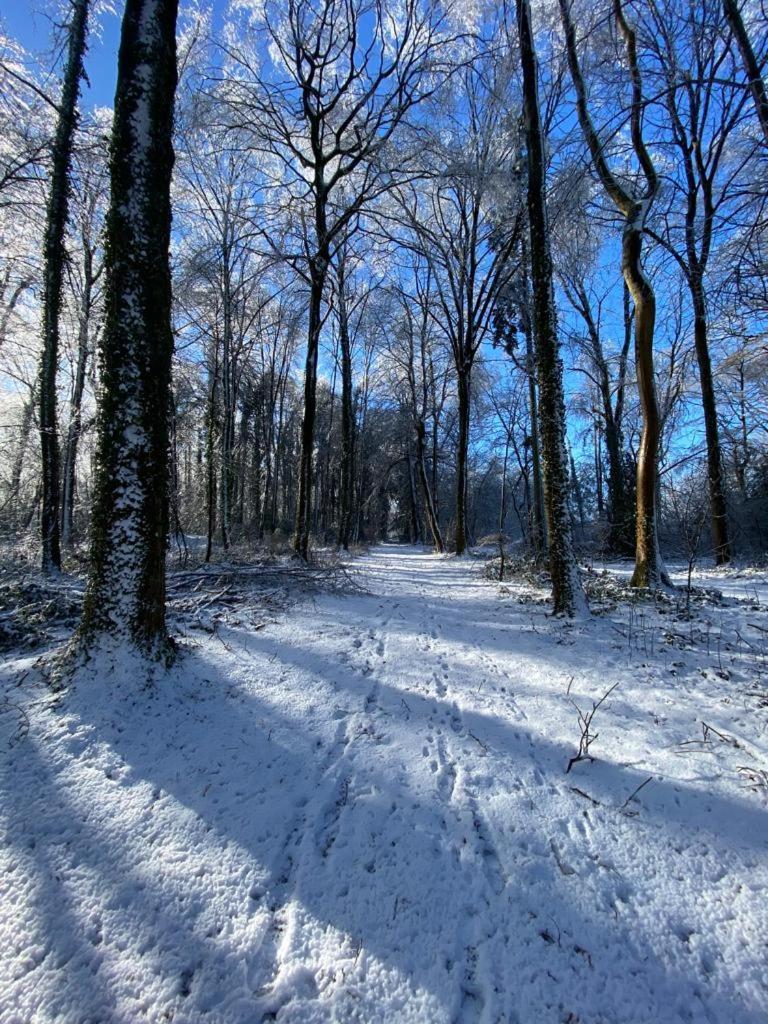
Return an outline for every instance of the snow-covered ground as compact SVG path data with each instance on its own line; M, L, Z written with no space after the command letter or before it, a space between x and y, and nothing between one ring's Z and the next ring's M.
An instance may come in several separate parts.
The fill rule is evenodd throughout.
M0 1022L148 1022L309 1024L321 1021L518 1024L764 1023L768 1001L768 782L767 617L759 593L699 607L691 622L667 606L621 604L575 625L552 620L527 589L487 581L475 563L433 557L419 549L383 546L355 564L365 593L316 595L264 622L239 614L186 638L178 665L149 692L133 677L84 679L60 698L45 689L29 657L5 663L0 718L3 835L0 918ZM580 740L575 704L586 713L614 682L619 685L594 716L594 760L564 771Z

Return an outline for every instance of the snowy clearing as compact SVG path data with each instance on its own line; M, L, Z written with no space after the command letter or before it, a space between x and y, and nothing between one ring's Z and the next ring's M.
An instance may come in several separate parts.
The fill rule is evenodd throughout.
M388 1022L619 1024L677 1021L759 1024L768 1004L768 697L765 691L768 617L757 593L702 606L689 622L674 607L621 605L575 625L553 620L522 586L489 582L472 561L435 558L421 549L383 545L355 564L364 592L319 594L261 621L238 614L186 636L178 665L149 692L132 679L93 679L56 698L43 686L29 656L5 663L0 714L3 819L0 999L1 1024L40 1022ZM576 706L586 713L615 682L619 685L594 715L592 755L565 771L580 742ZM765 587L766 576L757 574L743 585Z

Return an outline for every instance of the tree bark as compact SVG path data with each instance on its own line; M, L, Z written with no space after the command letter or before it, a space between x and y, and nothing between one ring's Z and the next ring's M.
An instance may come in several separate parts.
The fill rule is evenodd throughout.
M206 474L206 511L207 535L205 559L206 563L210 562L213 550L213 541L216 523L216 458L215 451L219 369L218 364L218 340L215 334L212 340L213 354L213 364L209 384L206 417L206 447L205 452Z
M344 259L342 254L339 262L337 279L338 295L340 358L342 379L341 442L339 543L343 550L348 551L349 547L352 523L352 505L354 493L355 469L354 459L355 427L352 369L352 355L348 316Z
M643 99L641 78L637 58L635 33L624 17L621 0L613 0L614 16L624 41L632 81L631 142L646 182L645 192L639 199L629 193L609 169L603 148L588 111L585 87L576 49L576 39L568 0L559 0L570 72L576 94L578 118L596 171L606 193L624 218L621 260L622 274L634 305L636 371L643 424L637 468L635 567L632 579L632 586L647 588L672 585L661 560L658 542L656 497L661 426L656 390L653 357L653 346L656 308L654 291L642 268L642 245L647 215L658 191L658 178L642 134Z
M586 604L574 553L568 502L568 471L565 444L565 412L561 361L559 355L546 201L545 163L538 97L537 64L530 14L529 0L517 0L517 17L523 85L523 102L527 155L527 202L530 231L531 276L533 295L533 320L536 348L539 389L539 407L544 477L544 498L547 526L554 609L555 614L573 615Z
M90 325L92 309L94 277L92 264L93 255L86 242L84 253L83 272L83 290L78 337L78 351L76 368L70 407L69 421L64 451L62 479L62 492L61 539L64 545L72 543L77 454L82 428L82 400L84 392L90 344Z
M221 447L221 479L219 492L221 541L224 552L228 551L231 543L231 527L234 491L234 470L233 459L235 443L236 413L236 396L234 383L232 314L231 255L228 237L231 231L225 223L225 239L222 251L222 301L223 323L221 369L221 391L222 423L220 439Z
M691 280L694 315L694 338L699 370L706 439L711 520L714 552L717 565L727 564L731 559L726 498L716 404L708 339L708 323L706 306L702 282Z
M766 143L768 146L768 92L762 77L757 59L739 9L738 0L723 0L723 7L724 13L736 41L753 98L756 112L762 128Z
M417 416L416 425L416 459L418 475L423 497L427 521L436 551L441 554L445 552L445 545L439 525L433 499L432 491L427 473L425 452L426 448L425 439L425 427L423 419Z
M635 567L631 582L634 587L653 588L670 583L660 557L657 532L657 483L658 455L661 437L661 427L656 390L653 357L653 346L656 306L654 290L641 269L642 230L637 228L637 219L642 214L638 208L635 219L630 217L625 228L622 246L622 272L634 304L636 371L643 423L637 468L636 535Z
M411 515L411 543L419 543L421 540L421 528L415 479L413 461L413 456L409 445L407 457L409 492Z
M531 511L531 544L536 562L546 554L546 543L544 501L541 468L541 459L539 437L539 417L536 378L536 358L531 319L531 306L529 286L529 268L526 242L523 237L524 310L523 327L526 344L526 368L528 380L529 411L530 417L530 436L533 488Z
M165 565L168 527L170 378L173 347L169 255L171 217L170 186L173 163L172 128L176 81L176 39L177 0L127 0L122 26L110 161L111 193L105 236L105 287L106 315L101 347L102 388L99 409L90 571L79 634L87 649L101 642L131 647L143 654L168 658L171 651L165 625Z
M65 261L65 238L68 214L69 182L74 137L78 119L77 106L87 38L88 0L73 0L72 15L68 33L68 50L52 152L50 186L45 228L44 247L43 346L41 358L38 389L41 448L41 521L42 567L45 572L58 571L61 566L59 505L60 497L60 456L57 425L57 380L60 319Z
M317 373L321 323L321 309L326 277L327 259L322 255L313 261L311 277L308 340L305 364L304 389L304 408L301 431L301 445L298 500L294 552L305 561L309 558L309 546L312 518L312 499L315 425L317 405Z
M456 514L456 526L455 547L458 556L465 554L468 542L466 521L467 503L467 472L471 403L471 379L468 371L464 368L463 372L459 372L457 381L458 397L458 434L457 457Z
M603 487L603 470L602 465L599 422L595 419L593 428L595 477L596 485L596 493L597 513L598 519L601 519L605 513Z

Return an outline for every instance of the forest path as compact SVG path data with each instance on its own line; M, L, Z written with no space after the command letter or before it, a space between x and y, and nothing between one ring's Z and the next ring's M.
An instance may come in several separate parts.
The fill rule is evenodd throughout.
M0 965L0 1023L34 1020L122 1022L140 1020L225 1024L341 1022L443 1024L575 1024L690 1021L759 1024L765 1003L764 942L768 927L768 826L764 805L739 789L732 760L747 756L722 744L700 759L678 757L705 703L711 712L723 685L697 663L669 674L666 654L639 655L618 636L619 620L557 621L538 603L516 599L482 576L479 562L436 557L419 548L383 545L353 563L361 592L317 594L269 623L223 615L215 632L188 635L178 665L149 692L109 678L75 688L61 702L12 682L31 661L7 666L10 700L24 703L30 732L6 751L0 807L8 827L2 865L11 899L0 901L0 938L9 952ZM615 681L621 686L601 712L595 762L564 770L579 741L574 706L587 707ZM730 702L730 728L759 738L754 716L740 719Z

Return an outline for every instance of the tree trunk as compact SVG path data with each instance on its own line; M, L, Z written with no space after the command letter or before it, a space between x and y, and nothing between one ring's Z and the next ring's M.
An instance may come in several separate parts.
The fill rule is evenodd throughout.
M18 434L19 442L13 461L10 476L10 483L8 491L8 504L18 513L18 502L22 475L26 461L25 457L28 445L30 431L33 426L33 413L35 405L35 396L33 392L23 403ZM14 515L13 520L18 529L23 533L26 527L21 528L21 520ZM35 501L39 500L39 486L37 487ZM33 513L29 518L28 522L32 521Z
M463 366L459 372L457 383L458 393L458 427L456 505L456 528L455 549L457 555L464 555L468 541L466 523L467 497L467 471L471 402L470 392L471 382L469 371Z
M751 42L739 10L738 0L723 0L723 7L724 13L738 46L744 69L753 97L756 112L762 128L766 143L768 145L768 95Z
M739 363L739 422L740 434L739 441L734 447L733 455L737 480L741 497L744 502L747 498L747 471L749 466L751 454L749 444L749 438L746 395L745 388L746 382L745 363L742 359Z
M728 525L728 519L716 405L709 348L706 305L702 281L691 280L694 315L694 339L699 370L706 439L712 536L716 565L727 564L731 559Z
M344 265L342 260L339 265L338 274L339 331L342 382L341 438L340 497L340 513L339 544L346 552L349 548L352 522L352 506L354 491L355 472L354 457L354 438L355 426L352 371L352 356L346 300Z
M294 551L301 558L306 561L309 555L309 543L312 519L313 453L317 402L316 398L318 357L321 325L321 308L325 281L327 261L321 257L314 261L311 271L311 282L308 339L305 367L304 394L304 408L301 431L301 444L298 499Z
M0 317L0 350L4 347L7 337L8 328L10 323L12 314L23 294L33 283L32 279L28 278L22 278L15 286L13 291L7 301L5 298L5 288L10 277L10 269L6 272L2 294L3 302L4 302L2 315Z
M421 530L416 487L413 463L413 457L409 446L407 458L409 490L409 494L411 511L411 543L417 543L421 542Z
M62 479L62 509L61 538L64 545L71 545L73 532L74 500L75 495L77 452L82 429L82 403L89 355L90 323L92 308L93 277L92 253L86 243L84 254L83 271L83 290L78 337L78 351L76 369L70 406L70 413L64 452Z
M69 179L74 136L78 121L77 107L87 36L88 0L73 0L71 20L68 33L68 50L51 159L50 189L47 209L44 244L43 348L41 358L38 389L41 448L41 476L42 492L41 515L42 567L45 572L57 571L61 567L59 506L60 458L58 437L56 387L57 381L60 316L65 262L65 237L68 213Z
M630 217L624 232L622 248L622 272L634 304L636 371L643 423L637 467L636 529L635 567L631 582L633 587L656 588L660 585L671 585L659 552L657 525L657 500L658 458L661 436L661 424L657 400L653 358L653 347L656 305L654 291L641 266L642 232L636 225L636 220ZM635 217L641 217L640 203Z
M621 428L621 418L623 410L622 388L628 350L631 343L631 316L629 312L628 290L624 287L625 321L625 340L619 362L619 386L615 414L612 399L612 384L597 323L594 318L586 289L581 281L573 281L567 287L570 300L584 320L590 344L590 355L596 371L597 385L601 401L606 449L608 454L609 477L608 482L608 514L609 528L608 545L611 552L628 555L634 552L634 539L632 527L632 515L628 499L626 475L623 456L623 438Z
M530 426L530 438L533 485L533 503L531 509L531 539L534 557L537 561L543 557L546 552L545 522L539 437L539 419L536 380L536 361L532 333L529 285L528 253L524 251L523 261L524 265L525 315L523 319L523 326L526 344L526 368L528 379ZM524 250L527 248L523 240Z
M517 0L517 15L523 85L523 101L527 154L527 204L530 229L531 275L533 294L533 323L535 336L539 387L539 407L544 477L544 498L555 614L572 615L586 604L574 553L568 505L568 471L565 446L565 412L561 361L559 355L546 202L545 164L538 98L537 65L530 15L529 0Z
M142 653L166 658L171 654L165 626L165 564L168 528L170 378L173 346L169 254L171 217L170 186L173 163L172 126L177 75L175 34L178 0L126 0L121 37L110 162L111 194L105 234L105 287L106 315L101 347L102 391L99 408L90 572L79 633L87 649L107 640L132 647Z
M437 518L437 514L434 504L432 492L426 468L425 443L425 426L423 420L417 417L416 430L417 451L416 455L417 469L424 502L428 526L432 535L434 546L438 553L442 554L445 550L445 545Z
M225 243L223 250L223 276L222 287L223 323L221 373L222 397L221 462L221 478L219 494L220 504L220 526L222 547L225 552L229 550L231 539L231 524L233 503L234 475L233 457L235 438L236 399L234 385L232 331L232 301L230 271L230 255L229 246Z
M502 469L498 528L499 532L498 542L499 546L500 565L499 570L499 580L503 582L505 567L505 556L504 533L506 523L507 511L507 488L506 484L510 442L510 433L508 429L505 432L505 445Z
M577 472L572 452L570 452L569 457L572 483L579 517L579 522L581 530L583 536L585 528L585 515L582 491Z
M632 87L631 120L631 142L645 181L645 192L639 199L631 194L609 168L604 150L590 117L587 105L586 90L577 55L575 33L568 0L559 0L569 66L576 94L579 121L596 171L605 191L624 219L621 264L623 278L634 305L636 370L643 423L637 471L635 568L632 579L632 586L653 588L671 585L661 560L658 542L656 501L661 424L656 394L653 358L653 347L655 320L655 293L642 268L642 244L647 216L658 191L658 176L643 137L642 119L645 106L634 31L625 19L621 0L613 0L614 17L624 41Z
M213 365L209 385L206 431L206 449L205 453L206 467L206 484L207 538L205 558L206 563L210 562L213 550L213 541L216 523L216 457L215 453L218 382L218 341L215 335L212 341L213 349Z
M594 426L594 457L596 490L597 515L599 520L605 515L603 487L603 473L601 453L600 432L599 422L595 419Z

